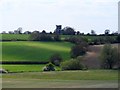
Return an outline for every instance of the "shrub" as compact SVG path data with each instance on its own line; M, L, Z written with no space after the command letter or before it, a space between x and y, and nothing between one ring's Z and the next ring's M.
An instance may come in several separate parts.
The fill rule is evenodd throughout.
M80 62L80 60L76 59L72 59L68 61L66 61L61 63L61 66L62 70L83 70L84 68L84 64L83 66Z
M75 58L82 55L86 54L87 49L88 48L83 45L85 44L79 44L81 45L76 45L71 48L71 57L74 58Z
M44 68L43 66L43 71L55 71L54 65L52 63L48 63Z
M60 54L56 54L58 53L54 54L50 57L50 62L55 65L58 66L60 66L60 62L62 61L62 56L61 58Z

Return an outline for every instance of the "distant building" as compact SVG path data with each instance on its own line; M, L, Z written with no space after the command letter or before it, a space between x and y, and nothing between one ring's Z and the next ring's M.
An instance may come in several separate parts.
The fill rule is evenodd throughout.
M57 34L61 34L62 26L63 25L56 25L55 33Z

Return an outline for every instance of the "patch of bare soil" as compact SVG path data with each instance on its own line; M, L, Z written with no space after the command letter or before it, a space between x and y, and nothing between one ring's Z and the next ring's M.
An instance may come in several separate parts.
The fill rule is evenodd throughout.
M89 68L91 69L96 68L94 69L100 68L100 53L102 49L103 45L92 45L94 46L89 46L88 52L87 53L84 57L83 61L81 62L84 64Z

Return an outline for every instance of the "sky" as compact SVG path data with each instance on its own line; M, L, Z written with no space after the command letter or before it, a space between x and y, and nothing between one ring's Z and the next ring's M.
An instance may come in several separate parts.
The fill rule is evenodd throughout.
M56 27L56 25L62 25L62 28L69 26L73 28L77 31L83 32L85 33L89 33L92 31L90 30L95 30L96 33L105 33L103 32L107 29L110 29L111 32L114 32L118 30L118 1L120 0L0 0L0 32L4 31L8 32L9 31L13 31L20 27L24 28L23 29L23 33L25 31L32 31L37 30L39 31L46 30L47 32L54 31Z

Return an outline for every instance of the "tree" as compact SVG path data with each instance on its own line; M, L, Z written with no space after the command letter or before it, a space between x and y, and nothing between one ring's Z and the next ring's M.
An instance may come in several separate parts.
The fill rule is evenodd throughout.
M91 30L91 35L96 35L95 31L93 30Z
M120 43L120 34L119 34L116 39L117 42Z
M37 33L34 32L30 34L29 40L36 41L40 41L40 35L41 34Z
M110 31L111 30L107 29L105 31L105 35L109 35Z
M50 62L55 65L58 66L60 66L60 62L62 61L62 56L61 58L60 54L56 53L54 54L50 57Z
M78 44L80 45L76 45L71 48L71 57L74 58L75 58L82 55L86 54L87 48L83 45L85 44Z
M69 27L65 27L64 29L63 27L62 33L65 35L75 35L75 30L73 28Z
M22 27L19 27L17 30L19 34L22 34Z
M31 32L29 31L25 31L24 34L31 34Z
M117 49L112 47L110 44L106 44L103 48L101 54L102 66L101 64L102 68L109 69L113 69L114 65L115 65L117 61L116 57L117 59L117 53L118 55Z
M77 35L80 35L80 31L77 31Z
M31 32L34 33L38 33L39 34L41 32L34 30L36 31Z
M40 34L40 41L53 41L52 37L50 35L46 34L42 33L44 34Z
M59 34L55 34L54 37L54 41L61 41L60 35Z
M46 31L44 30L40 33L45 34L46 34Z
M53 34L51 31L49 34Z

